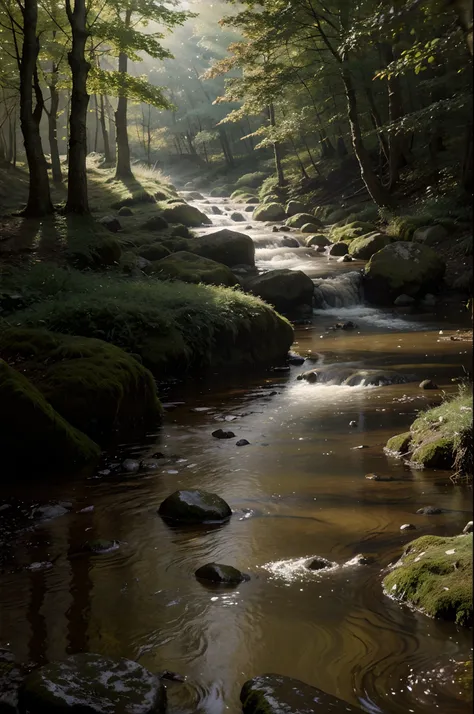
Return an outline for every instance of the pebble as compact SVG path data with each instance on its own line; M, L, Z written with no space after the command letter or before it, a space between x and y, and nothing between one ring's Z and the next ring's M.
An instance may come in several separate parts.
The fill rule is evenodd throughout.
M85 507L78 511L78 513L86 513L93 512L94 510L94 506L92 505Z
M349 422L349 426L352 427L356 427L358 426L358 422L354 420L352 420Z
M219 429L211 433L214 438L221 439L229 439L235 437L235 434L231 431L225 431L221 429Z
M462 532L466 534L474 532L473 531L473 521L469 521L464 528Z
M248 445L251 443L246 439L241 439L236 442L236 446L243 446Z
M403 524L400 528L401 531L416 530L416 526L412 524Z

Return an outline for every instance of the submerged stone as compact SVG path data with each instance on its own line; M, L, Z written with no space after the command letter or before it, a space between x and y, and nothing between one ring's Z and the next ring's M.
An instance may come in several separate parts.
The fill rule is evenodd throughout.
M71 712L83 712L89 714L163 714L166 709L166 691L159 677L153 674L137 663L126 659L113 659L87 653L73 655L60 662L54 662L39 668L28 675L20 691L20 705L22 711L29 711L35 714L67 714Z
M187 523L202 523L216 521L224 521L229 519L232 514L230 507L222 498L215 494L199 489L194 490L179 490L170 495L163 501L158 510L159 515L166 520Z
M244 581L248 581L250 577L232 566L215 563L209 563L196 570L195 575L198 580L204 580L224 584L238 584Z
M330 695L323 691L296 679L276 674L265 674L247 681L242 688L240 698L244 714L352 714L362 711L358 708L351 706L346 702Z
M401 531L416 530L416 526L412 524L403 524L400 528Z
M317 556L312 558L307 562L306 567L310 570L316 571L328 568L332 568L337 564L321 556Z

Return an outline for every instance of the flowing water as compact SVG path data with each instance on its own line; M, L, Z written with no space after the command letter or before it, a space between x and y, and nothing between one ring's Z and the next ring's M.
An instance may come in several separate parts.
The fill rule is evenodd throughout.
M468 697L452 679L456 663L472 658L471 633L426 617L394 603L381 592L382 571L397 558L414 533L399 531L403 522L416 524L416 534L457 535L472 516L471 491L452 485L446 472L413 470L383 453L382 446L391 435L406 430L417 411L439 402L439 393L419 390L420 379L432 378L448 393L457 389L451 378L461 376L470 359L467 343L448 339L465 325L465 315L457 305L419 313L376 309L362 305L357 272L363 263L341 263L308 249L281 247L284 234L250 221L234 224L227 215L213 216L213 228L227 226L253 236L258 268L301 268L316 281L318 301L312 324L296 328L295 349L308 358L305 364L277 377L276 373L218 375L168 388L169 407L164 425L141 444L124 444L109 460L163 453L159 468L146 474L68 475L46 485L33 479L29 489L0 486L0 497L72 501L72 512L19 535L0 576L0 646L9 646L21 661L42 662L83 650L135 659L153 671L174 670L187 677L185 684L169 683L170 714L217 714L240 711L238 697L242 683L256 674L276 672L301 679L374 713L394 714L444 712L464 714L471 710ZM230 503L234 513L229 523L220 527L180 528L166 526L155 511L172 490L199 487L218 493ZM195 569L209 561L229 563L250 574L251 580L232 590L204 586L193 578ZM303 558L320 554L341 566L360 552L373 557L372 563L311 572L302 567ZM362 376L344 384L346 378L363 370L396 371L405 382L381 387L369 386ZM101 556L80 554L81 543L93 537L116 539L121 547ZM300 373L317 366L327 377L314 385L296 378ZM356 322L358 328L350 332L325 330L339 320ZM236 438L221 442L210 435L219 426L232 429ZM414 513L423 505L441 506L447 512L429 517ZM222 209L241 210L226 199L208 199ZM31 562L51 562L52 567L29 570ZM388 479L370 482L364 475L374 472ZM234 445L241 437L251 442L247 447ZM209 204L196 204L209 213Z

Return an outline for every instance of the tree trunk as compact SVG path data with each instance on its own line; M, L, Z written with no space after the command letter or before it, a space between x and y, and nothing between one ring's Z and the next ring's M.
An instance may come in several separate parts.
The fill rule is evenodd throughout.
M71 7L70 0L66 0L66 8L72 32L72 45L68 57L72 75L71 110L69 123L70 127L68 179L68 192L65 212L84 214L89 212L87 188L86 158L87 154L87 113L89 98L86 87L90 64L85 58L85 51L88 32L86 27L87 13L85 0L75 0L73 11Z
M115 179L127 180L133 177L131 168L130 151L127 127L127 115L128 101L126 91L126 77L128 66L128 58L125 52L120 51L118 61L118 70L122 78L122 87L119 95L117 107L115 114L116 142L117 155ZM130 25L132 14L131 9L127 9L125 16L125 26L127 29Z
M406 142L402 136L390 131L388 134L388 152L389 170L388 189L392 191L398 181L401 168L407 165L408 161L406 146ZM391 124L401 119L404 115L400 77L390 73L387 79L388 93L388 107L389 123ZM392 45L386 43L381 46L381 51L386 67L395 60L395 54Z
M110 149L111 161L115 163L116 161L116 137L115 118L115 114L111 103L108 97L109 96L105 96L105 105L108 122L108 126L109 144Z
M372 167L370 157L366 149L363 141L361 128L359 120L356 94L348 68L344 66L347 59L347 54L341 63L341 76L344 86L346 97L353 149L360 166L361 176L368 191L374 202L379 206L390 206L391 201L387 192L378 179Z
M62 175L57 136L57 116L59 104L59 94L57 90L57 76L58 68L53 60L51 74L51 82L49 86L50 94L50 110L48 114L48 134L50 149L52 169L52 177L54 183L62 183Z
M98 95L94 94L94 111L95 121L94 144L94 150L97 154L98 150L99 125L99 112L97 96Z
M370 109L370 115L372 123L377 135L380 145L381 151L388 162L390 153L388 143L384 133L381 129L382 123L381 117L375 102L373 94L369 87L365 87L365 91Z
M233 155L227 135L226 131L223 128L219 127L219 136L221 144L224 154L226 162L230 168L234 166L234 159Z
M37 0L25 0L23 12L23 43L20 62L20 121L29 171L29 191L27 205L24 211L24 216L42 216L52 213L54 209L51 200L47 166L43 151L40 133L40 122L44 105L36 68L36 64L40 47L37 35L37 19L38 15ZM35 92L35 106L33 109L33 85Z
M278 179L278 185L282 187L286 185L286 182L282 165L282 150L281 146L279 142L274 142L273 146L275 165L277 175ZM273 104L270 104L268 109L270 124L273 128L276 126L274 106Z
M102 136L104 152L104 160L106 164L111 163L112 159L110 148L109 139L106 122L104 98L102 94L100 96L100 124Z
M467 46L472 57L473 54L473 5L472 0L448 0L448 5L452 5L457 15L459 25L464 35Z

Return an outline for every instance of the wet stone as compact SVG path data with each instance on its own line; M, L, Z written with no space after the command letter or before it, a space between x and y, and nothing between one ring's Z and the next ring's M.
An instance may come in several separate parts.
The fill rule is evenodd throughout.
M295 353L289 353L288 358L287 358L290 365L298 366L303 364L305 362L305 358Z
M234 438L235 434L231 431L229 430L225 430L219 429L212 432L212 436L215 438L220 439L227 439Z
M346 562L343 567L346 567L362 565L368 565L373 563L374 561L373 557L360 554L358 554Z
M116 540L100 539L95 539L86 542L83 547L84 551L95 554L103 554L111 552L119 548L119 544Z
M280 367L275 367L271 370L275 373L280 374L280 373L283 374L288 373L290 370L291 369L287 366L278 366Z
M8 650L0 649L0 714L17 714L18 710L19 690L24 679L25 673L22 667L16 663L13 653Z
M473 521L469 521L463 529L462 533L463 532L465 534L472 533L473 531Z
M246 682L241 691L240 698L244 714L352 714L361 713L360 709L321 690L295 679L277 674L264 674Z
M58 504L56 505L48 505L40 506L34 509L33 514L34 518L39 519L43 521L50 520L66 515L69 511L69 509L62 505Z
M139 471L140 467L140 465L138 461L131 459L127 459L123 461L122 465L122 469L127 472L131 473L135 473Z
M420 389L427 390L434 390L439 388L437 384L433 381L429 379L427 379L422 381L419 385Z
M400 526L400 530L403 531L416 530L416 526L412 524L404 524Z
M184 523L184 524L214 522L222 522L228 520L232 514L230 507L222 498L215 494L199 489L193 490L179 490L170 495L163 501L158 510L158 514L166 520Z
M417 514L422 515L436 515L440 514L445 513L445 509L444 509L437 507L431 506L427 506L421 508L416 511Z
M333 568L336 564L325 558L320 556L316 556L308 560L306 567L310 570L316 571L329 568Z
M241 583L241 582L250 580L250 576L242 573L237 569L232 566L215 563L209 563L196 570L195 575L198 580L203 580L210 581L215 583L232 585Z
M137 663L126 659L112 659L93 654L76 654L60 662L53 662L35 670L28 675L20 691L20 701L23 711L29 711L33 713L54 712L58 714L67 714L71 712L83 712L89 714L163 714L166 709L166 691L159 677L150 672Z
M248 445L251 443L246 439L241 439L236 442L236 446L243 446Z

